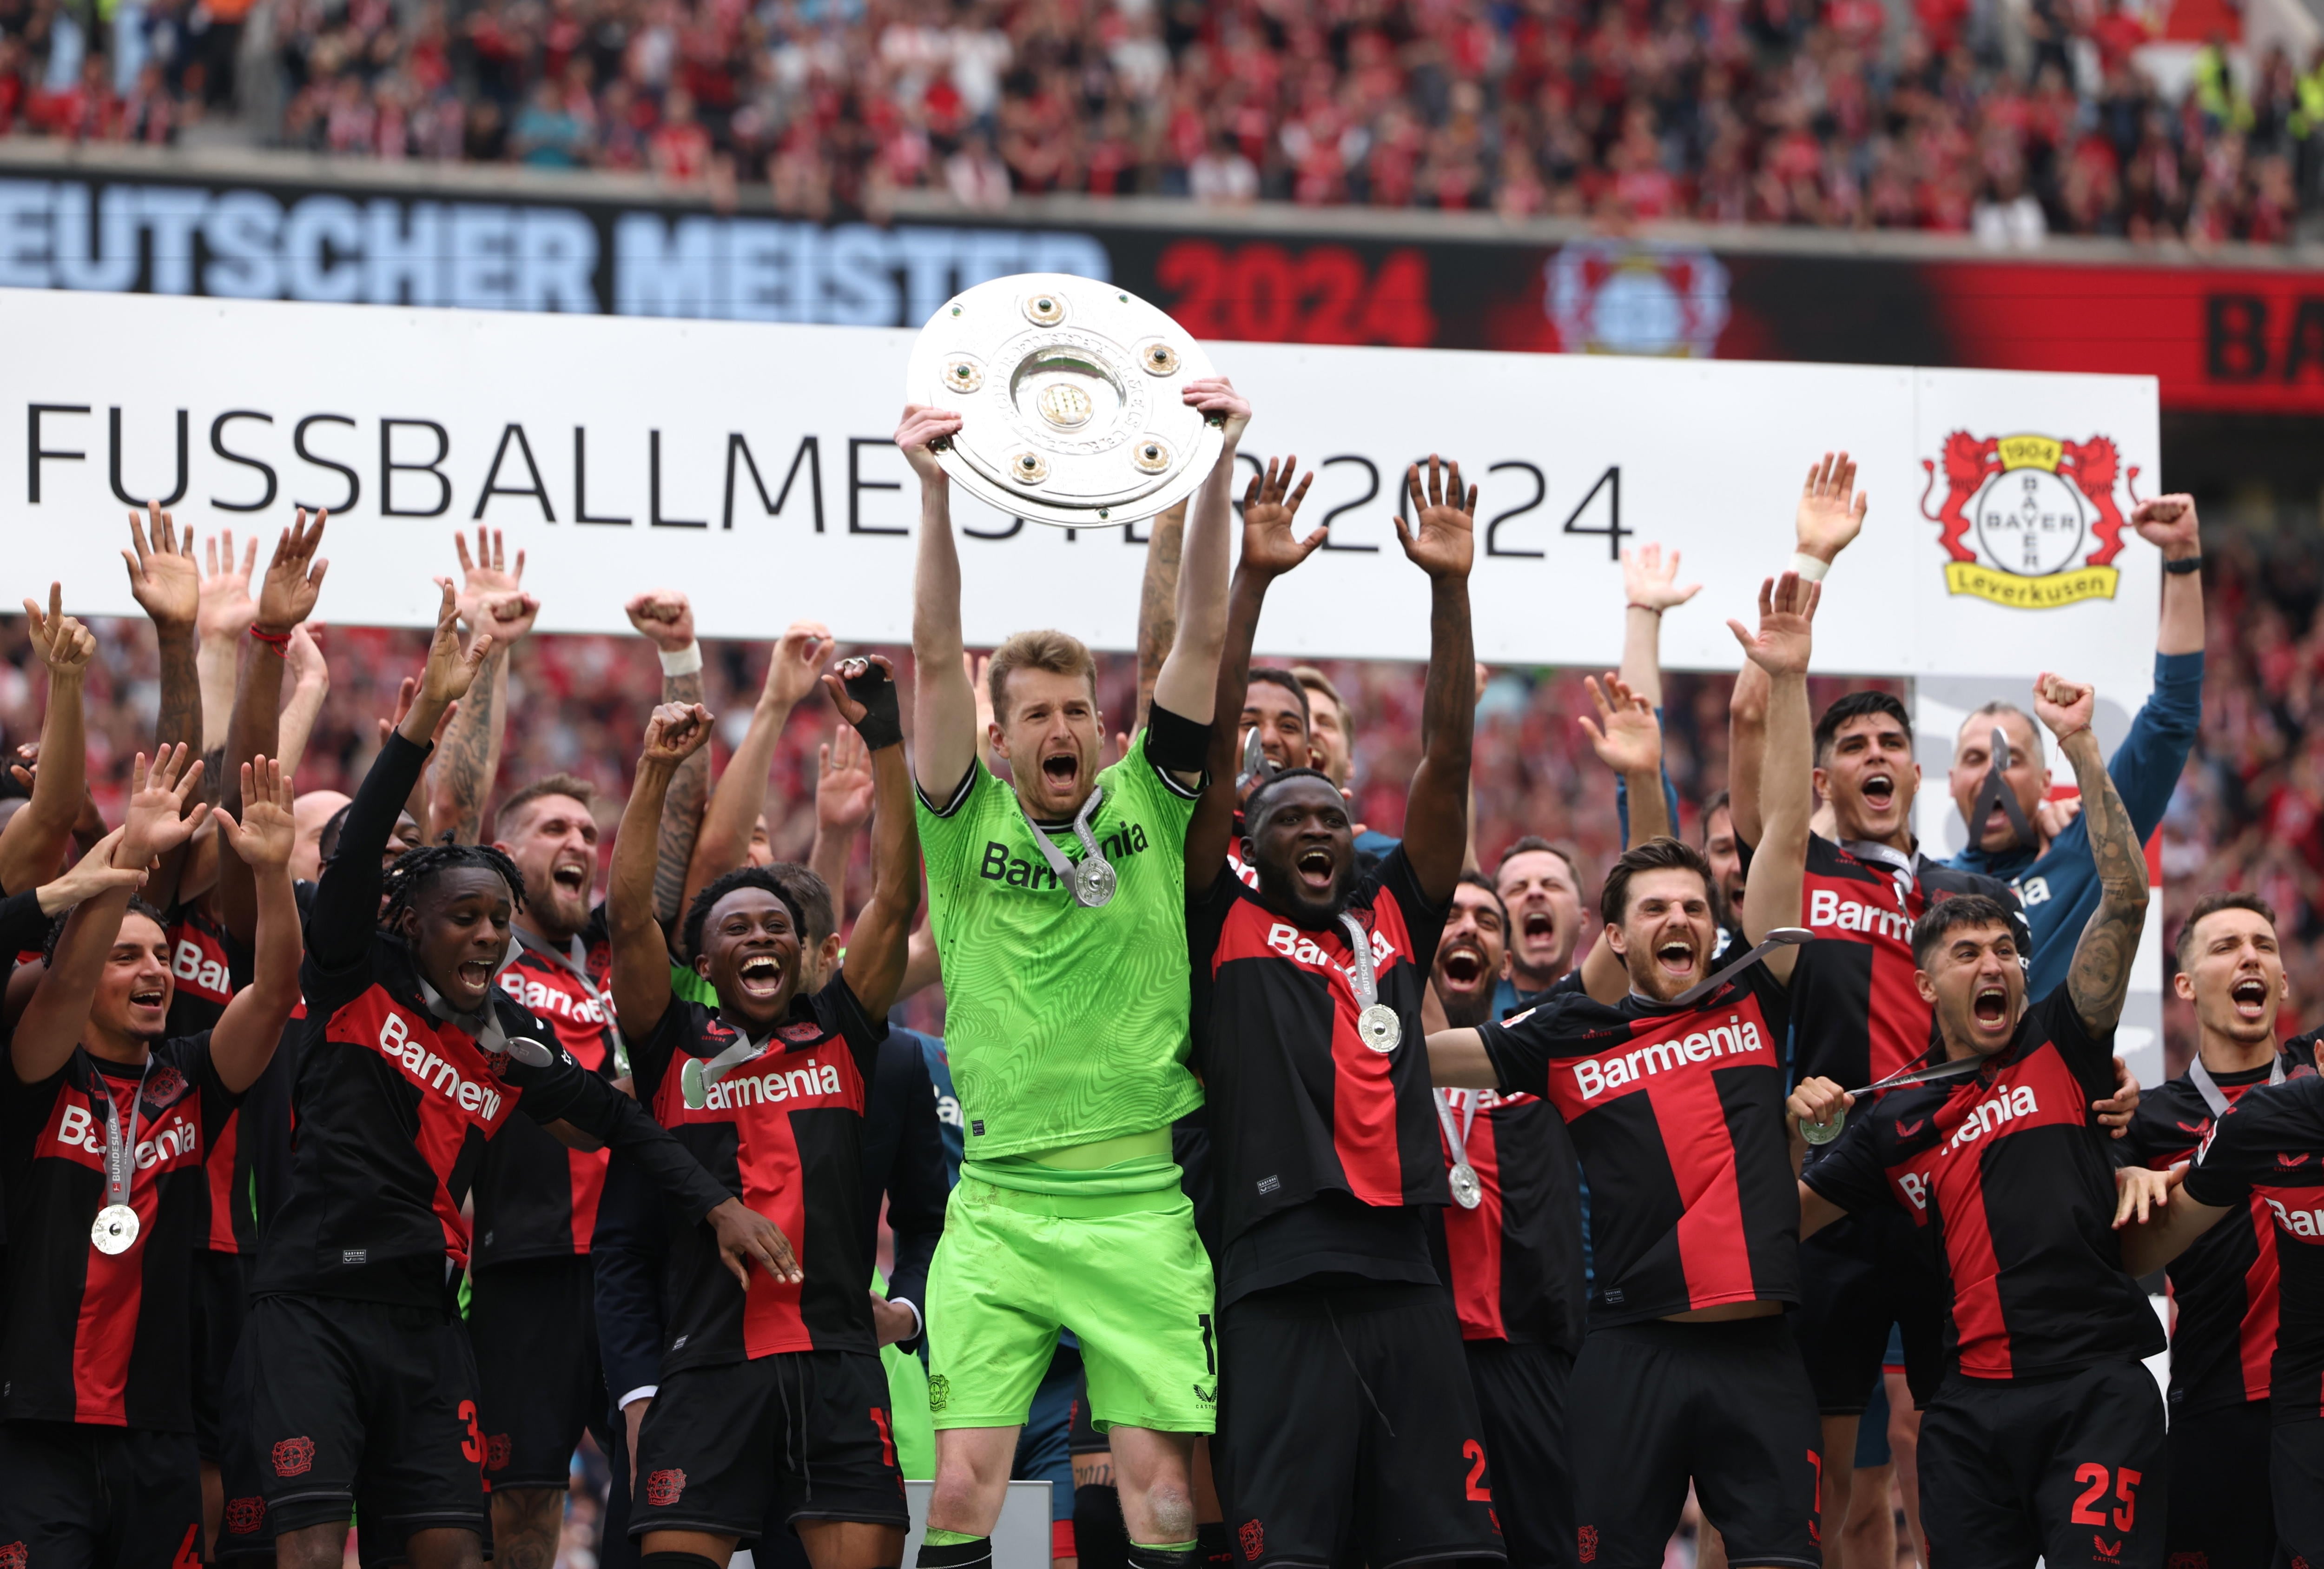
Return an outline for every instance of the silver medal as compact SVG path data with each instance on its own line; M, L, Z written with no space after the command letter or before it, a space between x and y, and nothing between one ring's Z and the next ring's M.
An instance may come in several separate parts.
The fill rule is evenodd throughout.
M1119 884L1114 868L1102 859L1085 859L1074 865L1072 876L1072 891L1076 902L1085 908L1100 908L1108 903L1115 895Z
M507 1055L522 1065L536 1067L546 1067L556 1061L556 1053L545 1044L530 1038L512 1037L507 1039Z
M1449 1183L1453 1200L1463 1209L1476 1209L1481 1204L1483 1195L1480 1184L1473 1168L1465 1160L1453 1166L1449 1172Z
M139 1234L141 1223L134 1210L125 1204L111 1204L99 1210L91 1230L92 1245L99 1251L108 1255L119 1255L135 1244Z
M908 371L907 399L959 413L963 429L937 451L938 461L955 484L1003 513L1064 527L1106 528L1153 517L1192 494L1212 469L1224 440L1222 429L1181 399L1186 383L1216 374L1198 343L1164 311L1116 285L1064 274L1021 274L977 283L940 305L916 339Z
M1401 1042L1401 1025L1396 1011L1387 1004L1375 1002L1364 1008L1359 1015L1357 1024L1360 1038L1371 1049L1383 1054L1394 1051Z
M1803 1119L1800 1124L1803 1138L1811 1145L1821 1146L1831 1142L1838 1138L1843 1131L1847 1109L1843 1106L1835 1111L1830 1121L1822 1122Z
M681 1071L681 1093L683 1103L688 1110L700 1111L707 1107L707 1083L706 1078L704 1059L688 1057Z

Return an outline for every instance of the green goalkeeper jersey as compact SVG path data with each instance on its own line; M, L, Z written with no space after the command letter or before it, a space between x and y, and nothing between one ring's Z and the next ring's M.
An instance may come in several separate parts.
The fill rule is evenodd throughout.
M976 761L951 800L937 807L918 797L918 819L945 997L945 1043L963 1112L965 1161L985 1162L1159 1130L1202 1103L1202 1090L1187 1067L1190 969L1185 933L1185 836L1199 792L1179 785L1148 759L1142 730L1125 758L1097 775L1102 798L1088 826L1119 879L1115 897L1099 909L1080 906L1037 845L1013 789ZM1051 843L1077 863L1084 852L1070 826L1049 828Z

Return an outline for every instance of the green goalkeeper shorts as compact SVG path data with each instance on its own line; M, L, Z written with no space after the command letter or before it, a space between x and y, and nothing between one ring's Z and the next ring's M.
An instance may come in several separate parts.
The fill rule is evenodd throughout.
M1092 1421L1100 1432L1116 1424L1162 1431L1211 1434L1215 1426L1217 1357L1213 1276L1186 1196L1175 1183L1160 1191L1103 1195L1055 1195L1002 1188L964 1175L953 1191L926 1289L930 1412L935 1428L1022 1426L1063 1328L1077 1336L1087 1379Z

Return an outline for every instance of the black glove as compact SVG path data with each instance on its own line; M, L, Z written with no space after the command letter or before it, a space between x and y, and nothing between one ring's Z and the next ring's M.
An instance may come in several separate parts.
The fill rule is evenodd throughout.
M898 687L885 669L868 660L851 661L852 668L843 678L848 696L864 708L864 715L853 723L868 748L874 752L902 742Z

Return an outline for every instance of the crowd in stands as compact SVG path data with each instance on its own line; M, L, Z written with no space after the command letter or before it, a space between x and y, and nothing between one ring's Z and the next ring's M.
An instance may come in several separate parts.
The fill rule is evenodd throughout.
M2206 533L2207 653L2203 730L2161 832L2167 953L2176 919L2202 892L2242 889L2260 893L2279 911L2296 1029L2324 1025L2324 570L2311 533L2264 533L2216 526ZM1475 751L1476 845L1488 866L1522 834L1541 834L1573 844L1592 882L1622 847L1611 788L1570 715L1591 710L1580 670L1499 669L1480 703ZM513 652L503 786L558 771L588 777L610 811L628 794L637 691L652 678L651 649L635 637L534 635ZM332 688L298 775L300 790L353 790L381 740L376 721L394 712L399 679L420 661L426 640L419 631L327 627L318 638ZM1406 787L1420 755L1420 686L1416 667L1343 661L1325 667L1357 710L1357 817L1391 835L1401 831ZM105 819L118 822L130 758L152 734L159 687L152 639L141 621L94 620L100 650L88 674L89 774ZM1665 677L1665 750L1686 838L1701 840L1700 805L1726 785L1729 676L1674 672ZM832 719L807 706L785 729L774 761L766 812L777 856L803 859L814 835L818 747L831 741ZM705 640L705 702L719 718L724 746L740 739L765 673L766 644ZM37 736L42 691L21 619L7 621L0 674L0 733L11 749ZM1136 673L1129 655L1100 655L1100 700L1110 719L1134 707ZM2174 1000L2165 1007L2170 1069L2181 1072L2193 1039L2191 1016ZM917 1027L941 1029L940 1001L923 994L903 1005ZM1811 686L1816 709L1860 682L1831 676ZM850 889L868 887L868 862L849 881ZM908 671L908 650L884 651Z
M2165 95L2134 56L2154 27L2125 0L2034 0L2020 28L1995 3L1847 0L270 0L269 23L243 58L279 78L280 124L260 127L285 145L350 155L649 171L675 184L768 184L778 207L810 216L880 212L893 190L945 189L970 205L1056 191L1580 216L1965 231L2006 245L2061 233L2281 244L2324 185L2324 60L2257 51L2235 72L2220 33L2200 50L2183 91ZM230 105L247 0L115 0L109 28L91 39L58 0L0 0L0 133L166 142L190 118Z

